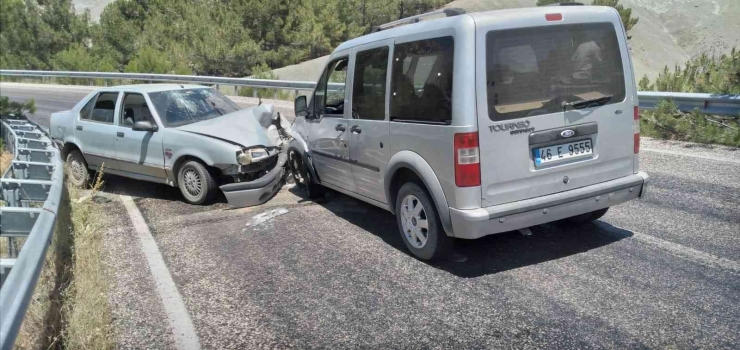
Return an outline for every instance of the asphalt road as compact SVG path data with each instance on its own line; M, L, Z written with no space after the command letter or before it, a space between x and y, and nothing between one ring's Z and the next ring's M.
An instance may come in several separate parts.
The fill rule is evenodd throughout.
M178 189L107 175L105 191L113 200L106 204L108 233L107 250L113 276L111 297L119 347L173 348L162 323L161 302L150 292L156 282L146 272L124 209L116 194L131 195L145 218L188 310L203 348L715 348L738 348L740 341L740 150L642 139L641 167L652 176L647 198L614 207L597 223L576 227L558 223L534 227L532 237L510 232L471 241L457 241L454 259L430 264L413 259L406 251L391 214L335 192L320 202L309 201L299 188L285 189L264 206L227 211L224 199L210 206L191 206L182 202ZM53 111L54 101L70 98L33 92L38 102ZM279 208L288 211L261 223L254 216ZM3 86L2 91L17 100L28 96Z

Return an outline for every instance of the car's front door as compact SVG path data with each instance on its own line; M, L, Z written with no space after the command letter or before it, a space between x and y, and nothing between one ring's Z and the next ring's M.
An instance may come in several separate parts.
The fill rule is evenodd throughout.
M390 134L388 118L388 90L390 79L388 75L393 39L374 42L358 47L354 51L351 100L350 99L351 118L348 122L349 140L349 157L352 163L352 169L356 193L383 203L387 203L384 187L384 180L385 168L390 156Z
M118 112L116 136L115 140L116 156L120 170L129 173L159 178L166 178L161 132L147 131L135 131L131 128L136 121L148 121L153 125L158 124L153 117L146 98L142 93L125 92Z
M349 191L355 191L354 183L351 166L349 159L348 138L349 128L346 116L348 112L345 108L348 97L347 81L349 61L349 57L343 56L331 61L322 75L311 102L312 114L311 118L307 120L307 127L309 131L309 142L314 166L321 182L337 186Z
M115 157L115 139L116 127L114 123L114 118L119 92L104 91L99 93L91 98L81 109L78 116L78 120L75 126L75 136L79 143L80 148L86 161L91 168L98 169L103 163L107 169L119 169Z

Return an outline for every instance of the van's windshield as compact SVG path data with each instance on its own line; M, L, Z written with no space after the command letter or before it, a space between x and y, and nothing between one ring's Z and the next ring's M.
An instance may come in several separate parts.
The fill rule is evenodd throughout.
M625 99L625 85L622 61L614 25L609 23L578 24L491 31L487 33L486 43L487 63L487 94L490 118L495 121L547 114L560 111L578 101L598 101L586 104L588 107L621 102Z

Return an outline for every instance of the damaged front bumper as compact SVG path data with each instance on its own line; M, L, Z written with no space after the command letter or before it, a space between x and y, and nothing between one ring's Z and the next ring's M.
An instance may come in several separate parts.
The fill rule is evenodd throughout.
M284 166L287 160L287 153L281 152L278 156L278 160L273 169L263 176L253 181L233 183L227 184L220 187L226 198L231 208L238 208L259 205L269 200L279 191L282 186L285 172Z

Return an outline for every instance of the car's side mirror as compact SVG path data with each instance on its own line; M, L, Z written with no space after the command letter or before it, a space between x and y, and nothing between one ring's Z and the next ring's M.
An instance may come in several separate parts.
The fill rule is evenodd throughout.
M158 127L155 123L154 125L149 121L138 121L133 124L132 129L134 131L149 131L156 132L158 129Z
M309 114L307 100L306 96L301 95L303 96L299 96L295 98L294 108L296 117L304 117L309 118L310 112Z

